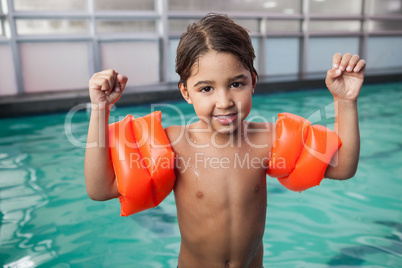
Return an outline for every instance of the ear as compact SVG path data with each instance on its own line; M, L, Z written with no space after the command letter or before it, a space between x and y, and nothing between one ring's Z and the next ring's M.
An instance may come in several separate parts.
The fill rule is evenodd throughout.
M257 75L254 71L252 74L252 94L254 94L254 90L256 86L257 82Z
M184 83L179 83L179 86L178 84L181 93L184 99L190 104L192 104L192 102L190 96L189 96L187 88Z

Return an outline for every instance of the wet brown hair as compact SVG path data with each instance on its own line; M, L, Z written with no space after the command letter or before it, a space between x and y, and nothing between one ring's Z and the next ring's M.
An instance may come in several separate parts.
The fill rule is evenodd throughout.
M253 61L255 57L254 51L248 31L244 28L237 24L226 15L212 13L207 15L199 21L191 24L187 27L187 31L182 34L180 40L177 50L176 63L176 71L180 77L179 84L183 83L185 86L187 80L190 76L192 67L201 56L209 51L213 50L219 52L229 53L237 57L244 66L252 75L257 72L253 65Z

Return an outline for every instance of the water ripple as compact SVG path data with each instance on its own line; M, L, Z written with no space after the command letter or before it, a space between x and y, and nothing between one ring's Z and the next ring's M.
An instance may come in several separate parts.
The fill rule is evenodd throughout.
M173 193L158 207L129 217L119 217L119 201L95 202L89 199L86 194L83 170L84 150L71 144L64 132L64 114L1 120L2 130L0 134L0 215L1 249L0 258L5 267L41 266L50 267L126 267L134 265L138 267L175 267L180 246L180 235L177 223L175 203ZM355 177L347 181L324 180L321 185L300 194L286 190L274 179L268 178L268 206L264 245L264 267L399 267L402 262L402 183L402 155L400 134L402 130L402 84L383 84L380 91L374 86L365 86L359 99L359 112L362 147L359 168ZM254 96L251 116L265 117L271 121L275 120L278 112L292 112L307 117L331 104L332 98L326 90L315 90ZM77 113L70 126L75 139L81 143L85 142L89 116L85 113ZM115 118L128 114L145 115L151 111L151 106L144 105L133 107L120 107L114 112ZM163 107L163 125L181 124L180 119L174 109ZM195 114L192 107L184 102L174 102L173 105L183 112L186 124Z

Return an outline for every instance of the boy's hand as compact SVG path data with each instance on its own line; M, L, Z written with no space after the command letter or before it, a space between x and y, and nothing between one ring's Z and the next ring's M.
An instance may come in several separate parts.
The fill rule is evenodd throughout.
M90 95L91 103L97 105L102 103L108 106L114 104L118 100L122 93L126 85L128 79L127 76L118 73L111 69L95 73L89 81L89 91Z
M364 78L364 73L366 64L365 60L359 59L359 55L351 55L349 52L342 56L342 53L336 53L333 58L333 65L332 69L327 72L326 80L325 81L328 88L334 97L335 98L345 100L350 100L354 101L357 100Z

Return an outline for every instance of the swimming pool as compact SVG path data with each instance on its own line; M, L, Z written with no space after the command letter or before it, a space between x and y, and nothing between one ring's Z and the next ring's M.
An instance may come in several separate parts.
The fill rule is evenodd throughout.
M83 110L75 113L37 116L0 120L0 265L8 267L176 267L180 243L174 199L172 194L158 207L126 218L119 216L120 210L118 200L95 202L87 197L84 180L84 150L81 145L86 141L89 114ZM286 190L274 179L268 178L268 205L266 228L264 238L264 267L402 267L402 83L364 85L359 101L359 113L362 145L358 172L353 179L346 181L336 181L324 180L321 185L300 194ZM318 114L325 115L321 123L329 122L331 115L331 96L326 89L254 96L251 116L256 120L275 117L278 112L287 111L311 118ZM194 115L192 108L183 101L157 107L163 111L163 125L180 124L176 107L190 120ZM112 112L112 120L116 120L129 113L139 116L149 113L153 107L149 105L119 108ZM66 120L68 127L66 137L65 130Z

